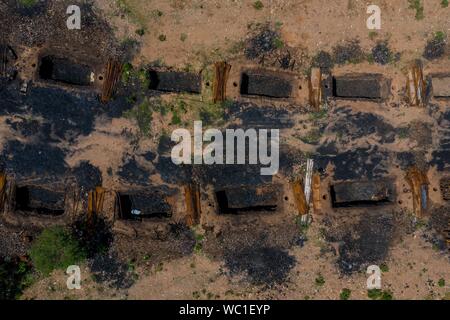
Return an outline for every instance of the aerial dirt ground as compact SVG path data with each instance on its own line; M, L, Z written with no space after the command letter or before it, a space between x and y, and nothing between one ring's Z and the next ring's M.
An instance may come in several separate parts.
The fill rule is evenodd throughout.
M10 58L0 72L0 273L8 276L0 283L1 299L348 299L450 299L450 93L438 97L436 79L443 77L444 88L450 88L450 7L446 1L276 0L142 0L40 1L0 0L0 59L4 48L11 48ZM205 128L280 129L280 169L275 176L261 176L259 165L175 165L171 160L171 133L178 128L192 129L198 119ZM75 260L43 250L43 233L57 227L85 251ZM304 182L308 158L314 160L313 174L320 181L306 213L302 215L295 186L298 181ZM273 95L244 93L242 73L251 76L253 71L280 82ZM364 96L352 97L338 96L336 86L350 74L378 74L376 84L365 90L361 80L354 85ZM382 185L384 194L339 204L339 187L355 181L370 188ZM62 257L81 267L81 289L68 290L64 263L46 270L43 260L56 261ZM424 103L413 105L407 85L408 72L416 65L423 71ZM215 63L224 61L231 66L224 101L214 101ZM311 104L309 82L313 68L321 68L323 96L317 109ZM66 29L66 7L78 3L81 9L81 30ZM381 31L366 28L367 7L373 3L381 8ZM104 102L102 98L109 81L108 66L111 61L121 66L113 94ZM366 269L373 264L381 268L381 290L368 290ZM39 193L44 210L31 210L20 196L20 190ZM226 191L235 196L228 202L254 203L226 213L221 198ZM152 213L152 217L133 219L133 210L123 205L129 201ZM90 205L95 187L103 187L102 206L93 210ZM190 194L198 195L198 217L191 213ZM385 81L388 94L367 98L378 94L378 84ZM173 74L172 81L154 80L156 75ZM269 85L262 90L266 93L274 87ZM64 70L57 75L58 62ZM2 174L7 181L3 190Z

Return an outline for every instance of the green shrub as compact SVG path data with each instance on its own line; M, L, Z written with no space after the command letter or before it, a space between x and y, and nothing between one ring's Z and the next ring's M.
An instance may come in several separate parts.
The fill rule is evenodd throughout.
M340 299L343 300L348 300L350 298L351 294L351 290L347 288L346 288L342 289L342 290L340 294Z
M440 287L444 287L445 285L445 280L442 278L438 280L438 286Z
M447 0L442 0L441 3L441 7L443 8L447 8L449 5L449 1Z
M138 29L135 31L137 35L142 36L145 34L145 30L143 28L139 28L141 29Z
M373 300L393 300L393 295L391 291L378 289L372 289L368 290L368 297Z
M125 118L132 119L136 121L139 128L140 132L143 136L148 136L151 132L151 123L153 119L153 115L152 106L149 100L146 99L140 104L127 111L123 114Z
M320 274L316 277L315 282L315 284L318 286L323 286L325 284L325 280L323 276Z
M127 83L128 83L131 78L133 74L133 67L131 63L125 63L122 68L122 82Z
M257 10L260 10L264 8L264 4L260 1L258 1L260 0L256 1L253 3L253 7Z
M37 0L19 0L19 3L23 6L28 8L32 7L37 4Z
M31 267L26 263L18 259L0 258L0 300L9 300L18 299L25 288L30 285L32 280Z
M416 14L415 16L416 20L422 20L424 17L424 8L420 0L408 0L410 10L411 9L412 9L416 10Z
M436 33L435 31L434 38L437 42L441 42L445 41L446 35L445 33L441 31L437 31Z
M49 275L54 269L64 269L71 265L74 265L81 262L86 258L86 254L77 241L73 238L69 232L62 227L57 226L46 229L41 233L33 244L30 251L30 255L33 265L37 270L45 275Z
M381 264L380 266L380 270L384 273L388 272L389 271L389 267L385 264Z

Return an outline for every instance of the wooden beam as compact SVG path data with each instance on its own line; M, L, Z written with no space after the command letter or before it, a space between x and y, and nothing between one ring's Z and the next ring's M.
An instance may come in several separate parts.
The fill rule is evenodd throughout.
M192 226L200 224L201 213L200 192L200 188L198 184L189 184L184 187L185 195L185 200L187 212L186 223L188 226Z
M425 92L426 86L423 75L423 69L421 61L416 61L413 65L408 72L407 79L407 91L409 99L411 106L416 106L425 107Z
M121 76L122 72L122 64L121 62L111 59L107 62L106 70L102 89L101 98L101 103L105 103L109 102L115 91L119 80Z
M311 75L309 79L309 97L310 103L313 108L315 112L319 112L322 102L322 78L321 69L319 68L312 68L311 71Z
M226 88L229 75L231 68L231 64L230 66L227 62L221 61L223 62L216 62L215 65L215 75L213 89L213 101L214 103L221 102L225 101L226 97Z
M308 213L308 206L306 200L305 194L304 193L304 189L302 181L299 180L292 183L292 188L296 205L300 216L304 215Z
M322 212L321 197L321 183L320 174L316 173L314 173L312 180L312 186L313 204L314 214L321 214Z
M412 167L407 170L406 179L410 186L412 191L413 199L413 209L416 217L421 218L427 210L429 206L429 202L428 189L429 182L427 177L425 173L420 170L416 167Z

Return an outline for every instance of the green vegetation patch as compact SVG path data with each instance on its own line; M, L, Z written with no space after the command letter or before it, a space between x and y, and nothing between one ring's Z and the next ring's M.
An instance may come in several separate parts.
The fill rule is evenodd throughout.
M0 258L0 300L11 300L18 299L22 293L23 290L30 285L33 279L31 271L31 266L25 262L18 259L10 259L8 258L4 259Z
M422 3L421 0L408 0L409 6L409 8L415 10L416 12L415 16L416 20L422 20L424 17L424 8Z
M318 286L323 286L325 284L325 280L323 276L324 275L319 274L316 278L315 280L315 284Z
M373 300L393 300L393 296L392 292L388 290L375 289L371 289L367 291L368 293L368 297Z
M19 4L25 7L29 8L35 6L37 4L37 0L19 0Z
M351 290L347 288L346 288L342 289L342 290L340 294L340 300L348 300L350 298L351 294Z
M36 269L44 275L49 275L54 269L65 269L71 265L75 265L83 261L86 257L86 253L68 231L62 227L57 226L46 229L44 229L33 244L29 253L33 264Z
M150 100L146 99L139 104L135 106L130 110L124 112L123 116L128 119L132 119L136 121L141 134L144 136L149 136L151 132L151 123L153 119L153 109L156 107L153 105L161 103L159 99L157 100Z
M253 7L257 10L262 10L264 7L264 3L263 5L262 1L258 1L260 0L256 1L253 3Z

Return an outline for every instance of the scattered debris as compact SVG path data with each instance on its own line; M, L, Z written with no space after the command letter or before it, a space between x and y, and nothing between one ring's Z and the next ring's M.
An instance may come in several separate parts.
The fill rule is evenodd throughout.
M372 50L372 55L374 62L383 65L385 65L396 59L396 58L390 49L387 43L388 42L379 42Z
M93 165L88 161L82 160L76 167L71 170L76 179L78 187L85 191L95 190L95 188L102 185L102 175L99 169Z
M325 73L330 73L332 68L334 67L334 64L332 56L327 52L323 51L321 51L313 58L312 62L312 66L315 68L320 68Z
M360 41L356 39L352 40L348 40L343 44L336 45L333 49L333 58L334 62L338 64L353 63L358 63L363 60L365 56L363 51L360 46Z
M94 280L100 283L105 283L114 288L119 289L128 289L133 285L134 281L132 275L129 271L128 265L120 261L116 254L111 252L107 254L99 254L89 261L89 265L90 269L93 274Z
M280 47L279 43L281 38L279 33L271 28L270 25L267 24L257 31L257 33L251 36L246 43L245 54L246 58L252 60L258 60L261 64L266 57L275 51Z
M441 36L435 35L432 39L428 41L423 54L423 57L429 60L434 60L444 56L446 48L446 40L445 36Z

